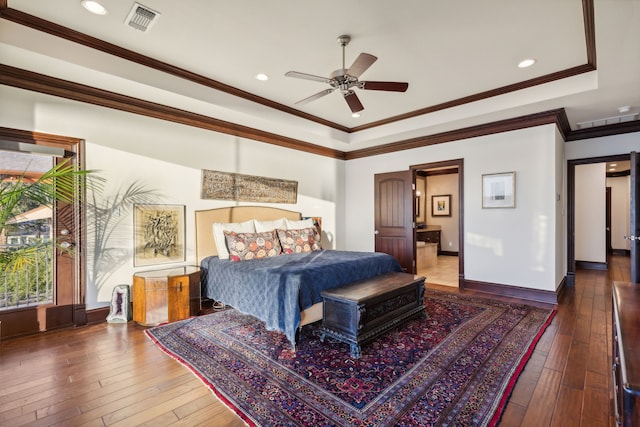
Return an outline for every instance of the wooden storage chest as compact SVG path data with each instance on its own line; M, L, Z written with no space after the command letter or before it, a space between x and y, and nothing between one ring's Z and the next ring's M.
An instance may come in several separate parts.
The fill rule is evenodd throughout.
M358 282L343 287L322 291L323 303L323 320L321 341L327 335L349 344L352 357L357 358L361 357L361 346L368 341L372 340L391 328L424 310L424 277L417 277L412 274L404 273L391 273Z

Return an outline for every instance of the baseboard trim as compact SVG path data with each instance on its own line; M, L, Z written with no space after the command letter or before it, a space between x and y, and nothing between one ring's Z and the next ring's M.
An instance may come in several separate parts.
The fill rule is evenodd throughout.
M87 324L86 309L86 305L84 304L74 304L73 307L73 322L75 327L83 326Z
M564 276L556 289L556 300L559 301L566 290L567 286L569 286L569 280L567 276Z
M608 265L606 262L602 263L603 262L598 262L578 261L576 259L575 264L577 270L579 268L584 269L606 271L608 270Z
M106 322L106 319L110 311L110 307L103 307L99 308L93 309L86 311L86 324L92 324Z
M566 276L565 277L565 284L567 287L571 287L575 286L575 272L568 272Z
M551 304L558 304L558 291L547 291L520 287L516 286L493 283L484 282L464 279L460 279L459 285L461 289L470 290L496 295L504 296ZM565 278L561 283L561 290L564 289Z
M630 250L624 249L612 249L611 252L611 254L619 255L630 256Z
M459 255L458 252L454 251L442 251L438 252L438 255L449 256L457 256Z

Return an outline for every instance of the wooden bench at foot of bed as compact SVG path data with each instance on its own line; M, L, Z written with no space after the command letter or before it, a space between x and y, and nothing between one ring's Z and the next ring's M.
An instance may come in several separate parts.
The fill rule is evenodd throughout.
M424 277L416 277L410 273L392 273L357 282L343 287L322 291L323 303L323 317L321 341L328 335L350 345L351 356L358 359L361 355L361 345L379 336L391 328L424 310L423 298L424 294Z

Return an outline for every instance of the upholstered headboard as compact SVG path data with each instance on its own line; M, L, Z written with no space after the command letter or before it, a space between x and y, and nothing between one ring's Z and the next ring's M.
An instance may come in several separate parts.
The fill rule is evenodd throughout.
M200 265L201 260L208 256L213 256L217 255L217 251L213 234L213 223L229 223L242 222L253 219L266 221L279 219L283 217L292 220L300 220L302 215L298 212L283 209L261 206L235 206L231 207L195 211L196 251L196 259L197 265Z

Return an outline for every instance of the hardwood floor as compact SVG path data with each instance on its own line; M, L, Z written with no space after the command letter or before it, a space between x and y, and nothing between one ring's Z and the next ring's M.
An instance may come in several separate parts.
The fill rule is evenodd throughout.
M156 347L142 334L143 328L131 322L123 325L105 323L76 329L50 332L34 336L5 340L0 343L0 426L21 426L78 425L97 426L170 425L232 427L245 425L237 416L221 404L200 380ZM557 308L557 313L552 323L543 335L518 381L506 407L500 426L612 426L611 359L611 280L629 281L629 258L614 255L610 261L610 271L581 270L576 273L576 287L566 289ZM433 286L448 291L458 291L448 286Z

